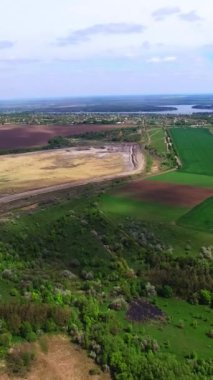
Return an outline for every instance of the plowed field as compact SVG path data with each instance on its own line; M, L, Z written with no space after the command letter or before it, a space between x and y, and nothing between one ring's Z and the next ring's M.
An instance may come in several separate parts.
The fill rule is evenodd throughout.
M213 189L207 189L191 186L173 184L160 182L158 181L145 180L141 181L133 182L123 187L119 192L123 194L127 194L133 198L138 199L167 204L178 206L192 207L196 205L212 195L213 195Z
M8 125L0 126L0 149L5 149L28 148L38 146L42 146L46 145L51 138L58 136L70 136L70 137L88 133L91 132L97 132L110 130L118 128L127 127L127 125L119 125L113 124L109 125L101 124L90 125L82 124L77 124L75 125L68 125L64 126L50 125Z

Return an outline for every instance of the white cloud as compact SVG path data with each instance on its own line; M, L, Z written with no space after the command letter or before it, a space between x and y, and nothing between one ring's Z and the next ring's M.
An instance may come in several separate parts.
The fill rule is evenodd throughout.
M167 56L166 58L165 56L163 60L166 62L173 62L177 60L177 57L173 56Z
M0 49L7 49L12 48L15 44L15 42L8 40L0 40Z
M149 58L145 61L148 63L158 63L169 62L173 62L177 60L177 57L173 56L168 56L162 57L157 56Z
M201 19L203 18L199 16L195 10L192 10L192 11L185 13L181 13L179 16L182 20L190 22L195 22L203 20Z
M169 7L165 7L157 9L152 13L153 18L157 21L160 21L165 19L166 17L176 15L180 13L181 11L179 7L175 7L167 6Z
M143 32L144 32L145 28L146 27L140 24L128 23L109 23L107 24L98 24L85 28L76 30L71 33L66 37L58 39L58 45L61 46L76 44L89 41L91 37L95 36L104 35L118 35L139 34Z

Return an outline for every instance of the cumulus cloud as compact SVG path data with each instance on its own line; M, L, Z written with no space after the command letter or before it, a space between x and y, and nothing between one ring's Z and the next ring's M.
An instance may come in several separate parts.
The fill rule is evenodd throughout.
M168 17L175 15L179 17L181 19L185 21L192 22L194 22L202 20L202 19L197 13L195 10L185 13L183 13L179 7L163 7L165 8L160 8L153 12L152 15L156 22L157 21L161 21Z
M0 40L0 49L4 49L11 48L15 45L15 42L7 40Z
M58 39L58 45L60 46L64 46L74 44L76 44L90 40L92 36L99 35L116 35L141 33L145 30L145 26L140 24L124 23L110 23L108 24L98 24L85 28L76 30L69 34L67 37Z
M187 13L181 13L179 16L182 20L190 22L194 22L201 21L202 19L197 13L195 10L193 10Z
M167 56L163 57L155 56L157 57L152 57L148 59L147 58L147 63L158 63L169 62L173 62L177 60L177 57L173 56Z
M155 10L152 14L153 18L157 21L160 21L166 18L166 17L179 14L181 11L179 7L165 7Z

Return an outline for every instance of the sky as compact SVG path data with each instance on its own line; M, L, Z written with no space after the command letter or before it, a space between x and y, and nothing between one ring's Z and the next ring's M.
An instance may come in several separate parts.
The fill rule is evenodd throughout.
M0 99L102 95L149 94L205 93L213 93L213 5L212 0L108 0L0 0L1 23L0 28Z

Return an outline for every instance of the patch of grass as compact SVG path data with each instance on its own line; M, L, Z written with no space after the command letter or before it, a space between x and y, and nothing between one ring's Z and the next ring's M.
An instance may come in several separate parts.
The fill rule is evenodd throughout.
M181 225L201 230L208 231L212 233L213 231L213 197L211 197L200 204L181 217L178 222Z
M187 302L175 299L167 299L157 298L156 301L157 306L166 314L169 320L166 324L154 323L150 323L143 325L137 326L137 329L143 329L144 335L149 335L156 339L160 345L162 350L166 352L170 352L176 354L180 359L194 352L201 358L212 358L213 341L207 336L207 333L211 328L213 317L213 312L210 308L199 305L191 305Z
M153 231L158 238L166 244L172 246L174 250L174 255L179 256L187 255L194 256L198 256L199 253L202 246L208 246L213 244L213 236L207 232L199 231L195 234L193 229L183 227L183 226L175 224L178 219L187 212L187 208L183 208L166 205L162 205L158 203L142 201L113 195L106 194L101 196L99 204L100 209L108 216L117 223L126 223L127 218L137 219L146 223L148 230ZM185 250L187 246L191 246L189 250Z
M182 164L181 171L185 172L213 176L213 136L208 129L200 128L170 128L169 132Z
M149 137L150 135L150 143L151 147L153 147L159 155L162 155L166 154L167 151L165 141L165 134L162 128L158 128L150 130Z
M151 171L153 163L153 160L150 154L147 153L146 158L146 173L149 173Z
M213 188L213 176L194 174L189 173L185 173L178 171L173 171L167 173L156 176L154 176L149 178L150 180L163 182L179 184L188 185L207 188Z
M10 293L11 291L11 287L14 285L10 283L11 282L6 280L0 279L0 301L5 300L3 299L11 300L12 297Z
M109 214L116 216L116 215L126 217L134 217L142 219L147 221L166 222L170 222L174 221L186 212L188 208L181 207L177 207L168 205L164 205L159 203L150 202L139 200L132 199L128 197L119 196L111 195L104 195L101 197L100 206L101 210Z
M176 224L163 224L163 229L161 224L152 222L151 228L155 233L158 238L170 245L174 248L174 254L178 256L187 255L194 257L199 255L202 246L209 246L213 244L213 238L212 234L202 231L196 231L196 235L194 230L190 228L186 228L185 226L181 226ZM186 248L188 245L190 248L188 251Z

